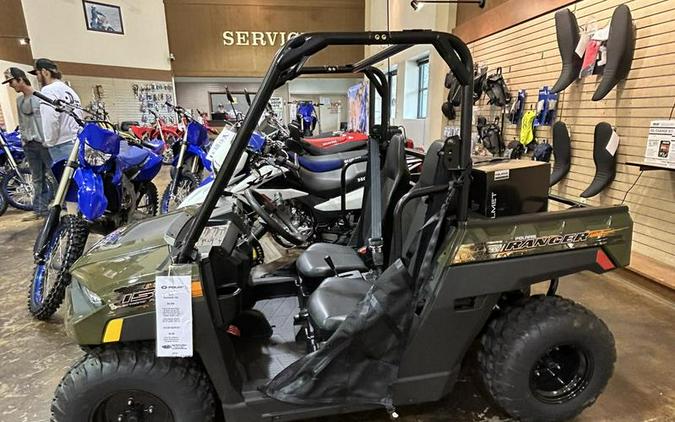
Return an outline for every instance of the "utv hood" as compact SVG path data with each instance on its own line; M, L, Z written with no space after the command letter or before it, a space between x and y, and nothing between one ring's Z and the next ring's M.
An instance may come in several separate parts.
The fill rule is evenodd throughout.
M125 226L114 231L93 245L91 249L75 262L71 270L72 277L102 297L107 296L117 289L135 284L148 278L154 281L154 276L166 270L170 262L170 249L177 235L190 218L193 210L189 209L145 220Z

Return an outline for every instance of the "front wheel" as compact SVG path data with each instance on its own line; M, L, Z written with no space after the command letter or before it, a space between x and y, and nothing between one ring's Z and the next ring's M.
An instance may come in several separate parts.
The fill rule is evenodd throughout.
M189 194L199 186L199 180L195 175L188 171L177 172L176 176L178 179L176 182L177 186L176 193L172 193L171 189L172 183L168 184L163 194L160 209L161 214L165 214L174 210L178 207Z
M53 422L107 422L130 421L194 422L209 422L215 419L215 404L210 381L201 366L191 359L157 358L151 344L116 346L95 350L76 363L63 378L56 390L51 409Z
M140 220L151 217L156 216L159 208L158 190L154 183L150 182L144 184L140 187L134 215L134 220Z
M26 168L19 168L18 173L14 171L2 178L2 193L6 198L8 203L15 208L26 211L29 211L33 209L34 188L33 189L32 176L30 170Z
M541 421L552 422L572 419L593 403L602 392L612 374L616 355L613 336L602 320L580 305L557 296L534 296L509 307L491 322L481 340L481 348L478 354L481 374L488 391L496 402L508 413L522 421Z
M88 226L84 220L74 215L64 215L49 241L45 253L44 261L36 265L33 278L29 289L28 306L30 313L39 320L45 320L55 313L64 299L66 287L70 284L71 277L68 270L84 251L88 234Z
M8 203L6 199L4 194L0 191L0 216L2 216L6 211L8 207Z

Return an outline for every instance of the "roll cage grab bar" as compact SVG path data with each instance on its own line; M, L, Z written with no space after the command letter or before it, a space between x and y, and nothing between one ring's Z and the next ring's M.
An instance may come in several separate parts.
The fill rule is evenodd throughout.
M244 151L261 115L276 88L303 74L332 73L363 72L379 92L385 85L381 82L387 80L382 71L371 66L414 45L427 44L434 47L463 87L461 107L460 136L463 141L460 148L460 166L452 171L463 172L471 166L470 147L472 114L473 72L473 60L467 45L459 38L452 34L427 30L408 30L404 31L384 31L329 33L305 33L291 39L276 53L247 114L202 205L185 235L175 241L175 263L186 263L190 261L194 247L218 201L220 194L226 187L232 177L240 156ZM385 49L352 65L303 68L309 58L325 48L334 45L390 45ZM460 223L466 222L468 212L469 182L467 178L461 187L457 217ZM386 137L389 118L389 107L382 107L382 136ZM379 93L383 99L388 96L388 90ZM372 112L374 104L371 100L370 107Z

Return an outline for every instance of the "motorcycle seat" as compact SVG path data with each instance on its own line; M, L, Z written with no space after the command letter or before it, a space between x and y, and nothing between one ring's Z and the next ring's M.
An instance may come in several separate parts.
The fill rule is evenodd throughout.
M303 149L308 153L316 156L329 155L344 152L358 150L364 150L367 146L367 141L355 141L338 144L326 147L319 147L312 144L303 140L302 139L301 144Z
M118 161L121 163L123 171L129 168L138 166L142 164L148 157L150 153L148 150L128 144L128 143L124 141L120 143L120 151L118 157Z
M369 291L372 284L361 278L355 277L328 277L321 282L308 299L308 311L310 320L314 328L325 338L335 331L348 314L352 312ZM410 199L403 208L401 227L397 229L391 242L390 253L387 260L390 264L402 257L407 264L408 270L415 279L426 251L424 247L435 229L435 223L425 226L425 222L434 216L441 207L445 199L446 193ZM425 158L423 169L419 180L411 191L449 183L449 175L440 153L443 147L443 142L436 141L429 149Z
M345 164L355 158L359 157L367 152L364 151L360 152L349 152L323 156L299 156L291 152L289 152L290 157L295 159L300 166L312 172L325 172L342 168Z
M342 170L342 164L335 170L315 171L308 169L301 165L299 172L304 188L311 194L324 198L333 198L341 194L342 190L342 184L341 180ZM353 190L363 184L365 180L366 166L366 162L355 164L347 168L346 172L345 183L347 191ZM314 163L317 168L323 165Z
M296 261L296 267L302 282L308 284L310 288L317 285L325 278L333 275L333 271L325 261L325 256L330 256L338 273L354 270L362 271L367 268L361 258L352 247L327 243L315 243L305 250ZM393 138L387 150L382 177L382 203L384 220L383 233L391 233L390 226L391 215L393 211L393 207L409 186L410 175L407 168L404 146L405 139L399 135ZM369 223L365 212L361 226L367 231ZM365 176L365 163L358 163L349 168L363 166ZM366 201L366 210L371 202ZM390 238L385 237L385 245ZM307 183L307 179L303 178L303 182Z

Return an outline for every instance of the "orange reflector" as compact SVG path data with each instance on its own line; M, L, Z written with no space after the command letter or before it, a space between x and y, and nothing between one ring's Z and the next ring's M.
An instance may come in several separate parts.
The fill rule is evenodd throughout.
M120 318L111 320L107 323L102 342L105 343L116 342L120 340L123 324L123 318Z
M198 280L193 280L191 286L192 296L193 298L197 297L201 297L203 296L203 292L201 282Z

